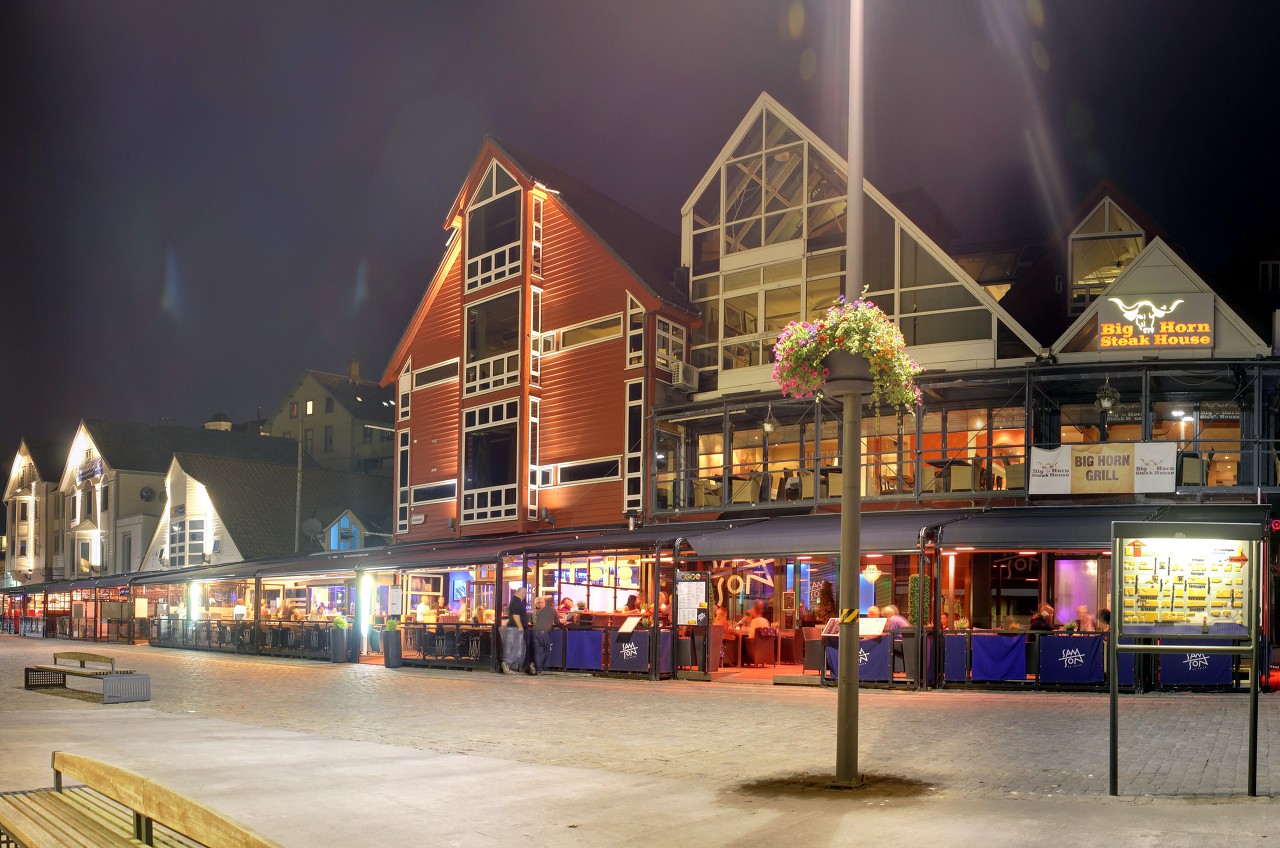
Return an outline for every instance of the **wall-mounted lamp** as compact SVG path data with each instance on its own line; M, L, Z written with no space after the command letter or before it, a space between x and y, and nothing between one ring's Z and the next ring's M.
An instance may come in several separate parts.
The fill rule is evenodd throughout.
M552 527L556 525L555 517L550 514L547 506L540 507L539 517L542 522L546 523Z
M633 511L627 513L626 516L628 524L628 531L634 531L643 526L643 522L639 514Z
M448 527L451 532L456 532L457 528L456 518L452 517L448 517Z

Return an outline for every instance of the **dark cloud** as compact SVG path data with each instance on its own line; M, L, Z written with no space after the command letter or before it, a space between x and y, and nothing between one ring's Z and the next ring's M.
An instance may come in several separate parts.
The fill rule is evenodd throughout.
M490 2L81 2L41 0L0 4L0 101L6 120L0 139L0 279L5 293L0 448L9 451L21 436L66 437L81 417L198 423L219 410L241 421L273 407L305 367L340 371L355 357L366 375L379 374L442 253L444 217L485 132L544 158L674 230L679 208L754 99L766 89L838 149L845 145L846 5L842 0L701 0ZM887 192L924 187L971 242L1046 232L1101 177L1113 178L1184 243L1203 267L1239 240L1240 220L1257 220L1275 197L1270 59L1277 12L1245 3L900 0L867 4L867 176Z

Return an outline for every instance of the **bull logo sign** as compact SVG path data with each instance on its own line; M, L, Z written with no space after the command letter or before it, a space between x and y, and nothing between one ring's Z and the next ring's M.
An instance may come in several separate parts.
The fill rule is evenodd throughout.
M1213 344L1213 295L1204 293L1189 293L1180 295L1108 297L1099 302L1098 319L1099 349L1140 348L1211 348Z

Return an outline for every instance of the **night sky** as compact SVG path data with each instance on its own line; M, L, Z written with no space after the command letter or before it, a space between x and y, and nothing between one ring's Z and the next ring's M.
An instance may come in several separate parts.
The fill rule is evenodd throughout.
M680 207L756 97L766 90L838 149L844 149L847 52L844 3L821 0L540 0L536 2L23 2L0 3L0 309L0 452L12 457L21 436L68 439L81 417L198 425L219 411L239 422L271 413L305 368L344 372L348 359L360 359L364 376L379 378L443 251L445 216L486 132L546 160L676 232ZM1226 289L1253 282L1213 276L1278 217L1275 43L1280 3L869 0L867 7L867 176L887 193L923 187L971 243L1049 234L1101 178L1111 178L1164 227L1195 268Z

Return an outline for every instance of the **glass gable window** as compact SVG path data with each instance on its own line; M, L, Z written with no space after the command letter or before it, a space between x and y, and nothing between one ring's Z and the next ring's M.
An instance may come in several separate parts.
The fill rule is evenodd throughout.
M521 269L521 202L523 196L516 181L508 172L495 162L490 167L477 190L467 214L467 257L465 287L468 291L517 275Z
M1109 286L1137 256L1145 246L1145 235L1135 222L1109 199L1104 199L1070 237L1071 314L1079 314Z
M913 346L992 338L992 316L970 290L960 283L953 274L908 234L903 232L900 243L900 285L899 324L908 345Z
M519 291L513 291L469 306L466 313L467 351L467 364L465 370L465 394L473 394L517 383L519 379L520 295Z

